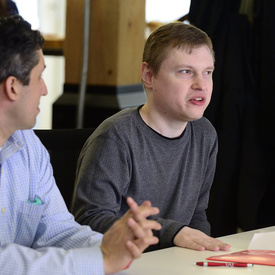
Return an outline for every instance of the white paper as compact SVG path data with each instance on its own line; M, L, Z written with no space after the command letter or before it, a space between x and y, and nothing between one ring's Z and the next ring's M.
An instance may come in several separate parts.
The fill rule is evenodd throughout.
M268 232L266 233L255 233L249 245L248 249L251 250L275 250L275 232Z

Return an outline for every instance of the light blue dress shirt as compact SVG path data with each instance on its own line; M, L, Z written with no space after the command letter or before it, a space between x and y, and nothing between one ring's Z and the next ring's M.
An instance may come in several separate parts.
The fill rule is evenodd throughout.
M104 267L102 253L100 247L102 239L102 234L93 231L87 226L81 226L74 221L74 217L69 213L55 182L48 152L32 130L16 131L6 142L0 151L0 166L1 170L0 179L0 274L40 274L104 274Z

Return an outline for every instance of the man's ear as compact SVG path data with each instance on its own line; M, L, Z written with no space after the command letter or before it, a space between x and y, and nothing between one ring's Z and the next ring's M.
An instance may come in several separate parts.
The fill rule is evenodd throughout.
M6 94L9 99L13 101L16 100L19 94L19 86L20 88L19 82L17 78L13 76L9 76L5 81L4 85Z
M152 69L149 65L148 63L144 62L143 61L141 69L141 73L143 85L144 85L146 89L147 88L151 89L152 87L152 80L153 74Z

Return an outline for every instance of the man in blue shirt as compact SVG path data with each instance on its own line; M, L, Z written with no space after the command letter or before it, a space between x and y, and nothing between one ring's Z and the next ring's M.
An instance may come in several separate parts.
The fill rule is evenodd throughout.
M68 211L54 180L52 168L47 151L31 128L35 125L36 117L39 112L39 103L41 96L47 95L47 89L42 76L45 66L42 50L44 39L38 31L31 30L31 26L20 15L8 18L0 18L0 170L0 269L2 274L101 274L118 272L134 259L139 257L144 250L150 245L158 242L157 238L153 236L152 229L159 230L161 226L157 222L146 220L147 217L158 213L158 209L151 206L150 202L146 201L139 207L133 199L128 198L129 211L103 235L93 231L87 226L81 226L75 222L74 218Z

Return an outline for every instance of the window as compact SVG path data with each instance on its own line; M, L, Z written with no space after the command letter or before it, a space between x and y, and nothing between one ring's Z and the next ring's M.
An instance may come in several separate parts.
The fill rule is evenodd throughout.
M188 14L191 0L146 0L146 22L155 21L159 21L165 23L166 23L177 20L187 14Z

